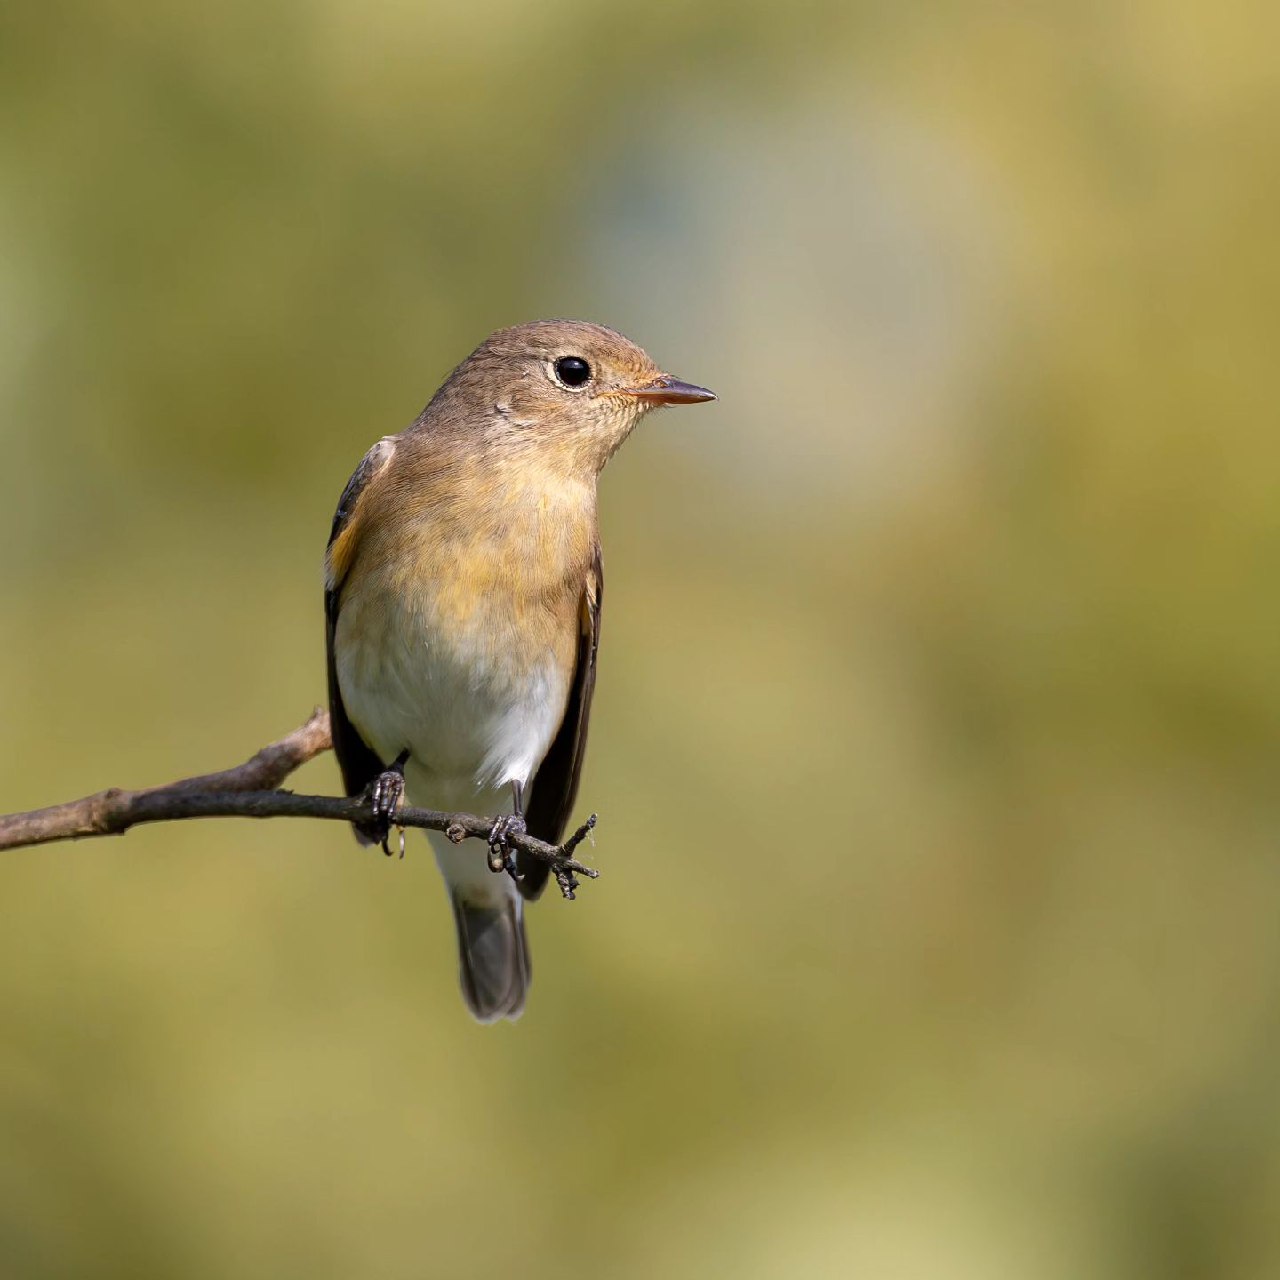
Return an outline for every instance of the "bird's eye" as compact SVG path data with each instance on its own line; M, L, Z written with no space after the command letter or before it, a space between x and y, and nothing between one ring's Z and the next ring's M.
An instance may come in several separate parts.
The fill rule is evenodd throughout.
M582 387L592 376L591 367L587 361L578 356L565 356L555 360L554 369L556 376L564 386L571 388Z

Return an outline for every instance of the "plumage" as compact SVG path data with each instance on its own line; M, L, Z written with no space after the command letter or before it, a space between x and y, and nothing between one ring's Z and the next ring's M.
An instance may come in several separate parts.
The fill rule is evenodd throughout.
M401 758L409 801L442 809L498 814L507 788L526 793L528 830L550 843L560 841L579 786L598 654L603 575L596 516L597 474L650 406L711 396L665 376L640 349L608 329L576 322L542 322L496 333L456 369L412 426L373 445L345 488L333 523L326 559L327 658L334 743L348 794L359 794ZM464 998L481 1022L521 1013L531 972L522 919L522 897L537 897L547 878L545 866L517 863L517 880L490 871L483 855L433 835L432 843L454 905ZM582 372L566 358L591 371L581 387L561 380ZM367 826L357 832L365 842L380 836Z
M592 566L581 602L578 647L570 693L560 727L534 778L526 815L529 833L549 843L558 844L562 840L578 790L585 753L591 704L594 690L603 598L603 564L598 541ZM540 895L550 874L548 866L522 854L517 856L520 892L530 900Z
M354 547L353 536L356 526L352 519L356 504L367 483L390 459L395 443L385 437L368 452L343 491L332 525L326 556L325 593L327 682L330 705L331 735L347 795L361 794L386 767L352 725L343 703L335 662L335 633L339 610L341 589ZM376 835L370 829L357 826L356 831L362 843L373 843Z

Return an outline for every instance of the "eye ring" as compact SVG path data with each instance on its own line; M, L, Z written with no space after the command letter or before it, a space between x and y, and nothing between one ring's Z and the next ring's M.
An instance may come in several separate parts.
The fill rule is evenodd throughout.
M579 390L590 381L593 375L591 365L581 356L567 355L556 359L552 367L554 375L563 386L571 390Z

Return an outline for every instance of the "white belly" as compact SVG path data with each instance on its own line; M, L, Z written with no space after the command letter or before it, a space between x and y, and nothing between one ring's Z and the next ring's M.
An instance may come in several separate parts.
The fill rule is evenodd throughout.
M567 700L569 674L561 670L551 650L531 654L523 649L518 631L487 610L478 610L473 625L445 638L433 620L429 602L366 601L354 596L345 600L339 620L336 652L339 683L349 718L383 761L390 762L407 747L411 759L405 774L413 802L437 808L463 807L476 793L530 780L560 726ZM481 642L482 636L505 635L507 643Z

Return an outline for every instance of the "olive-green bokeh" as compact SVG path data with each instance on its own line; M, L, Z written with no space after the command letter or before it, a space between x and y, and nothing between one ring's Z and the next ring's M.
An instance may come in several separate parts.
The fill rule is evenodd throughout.
M580 315L620 327L676 372L716 388L719 405L651 417L604 477L603 523L610 590L584 805L600 811L599 882L531 914L537 982L520 1024L478 1029L462 1012L445 900L420 841L402 863L359 850L336 825L212 823L139 830L120 840L5 854L0 873L0 1273L14 1277L846 1277L1242 1280L1280 1270L1280 715L1279 146L1276 10L1262 3L645 5L230 0L222 5L18 1L0 12L0 809L228 765L299 722L324 693L319 563L335 498L367 444L410 420L447 370L493 327L545 315ZM328 758L306 767L298 786L334 790Z

